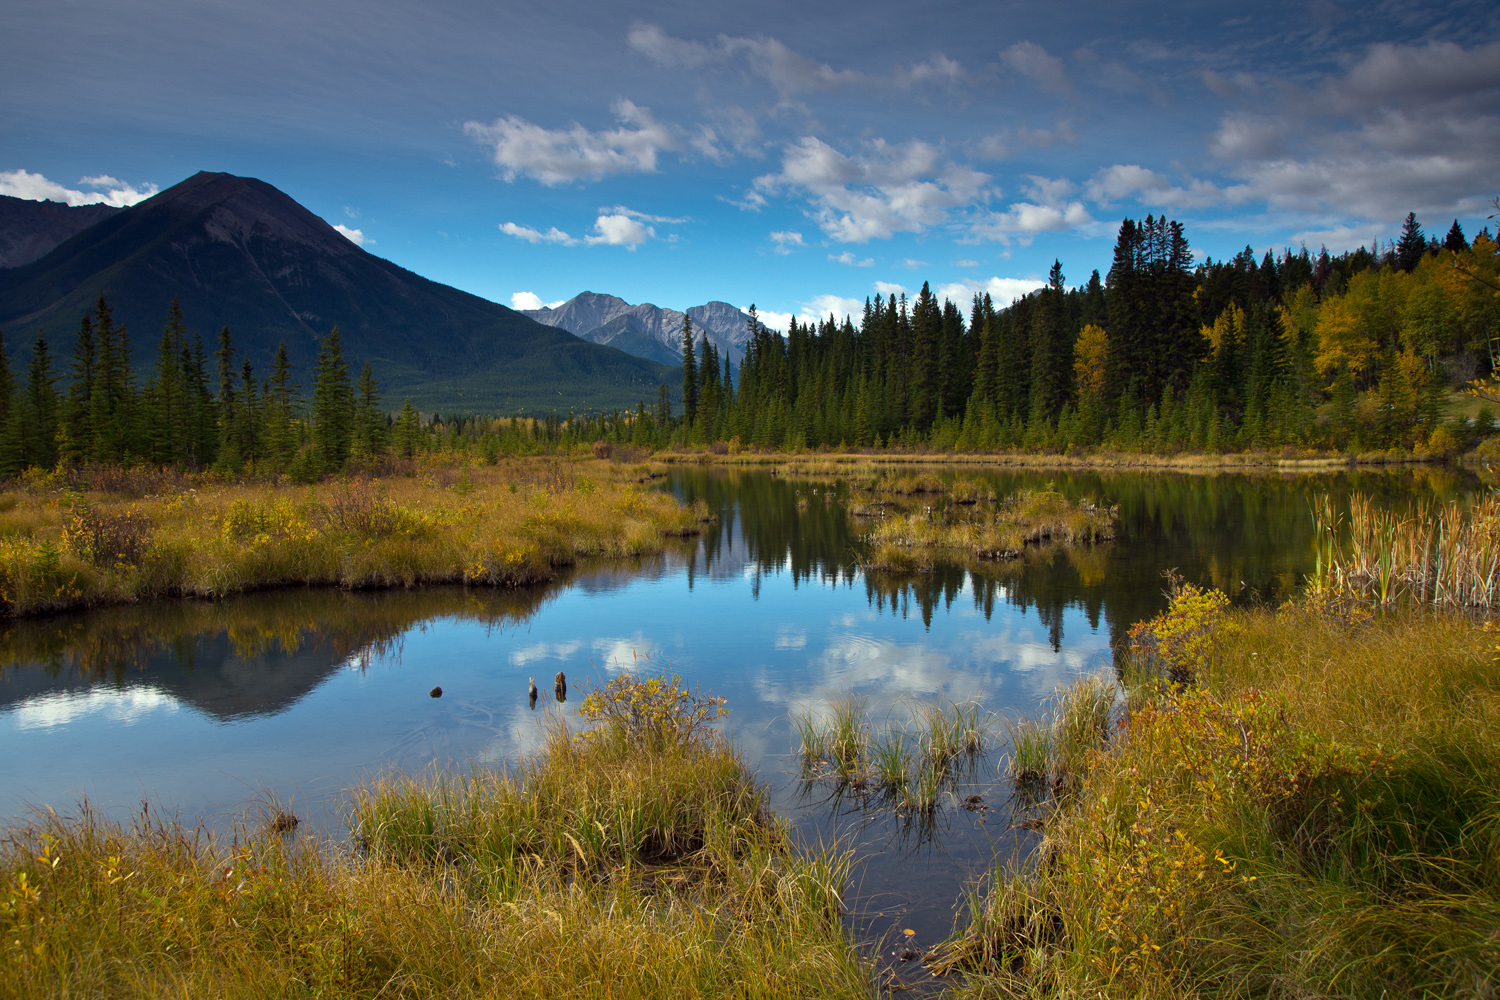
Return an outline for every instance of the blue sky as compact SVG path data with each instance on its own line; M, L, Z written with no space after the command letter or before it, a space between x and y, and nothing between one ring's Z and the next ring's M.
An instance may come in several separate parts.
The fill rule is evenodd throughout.
M610 3L588 0L536 3L165 0L7 0L0 19L0 193L123 203L208 168L267 180L398 265L501 302L557 302L585 289L680 308L719 298L775 319L851 307L876 291L919 288L924 279L964 303L976 288L1006 298L1041 281L1056 257L1073 285L1107 267L1119 219L1163 212L1184 222L1195 250L1217 257L1302 243L1339 250L1394 235L1408 210L1440 236L1456 216L1472 236L1500 191L1500 7L1491 2L1050 3Z

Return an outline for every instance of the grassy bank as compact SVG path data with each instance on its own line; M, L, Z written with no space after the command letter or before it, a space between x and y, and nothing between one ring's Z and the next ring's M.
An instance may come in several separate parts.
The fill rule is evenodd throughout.
M1033 727L1028 753L1058 777L1045 809L1047 834L1035 863L1023 871L998 870L973 900L967 923L930 962L936 971L968 973L959 992L969 996L1234 997L1494 997L1500 984L1500 673L1495 628L1461 615L1409 609L1373 615L1366 606L1325 596L1282 609L1231 611L1220 594L1181 589L1168 613L1136 628L1121 706L1088 694L1064 699L1055 719ZM1068 731L1074 748L1067 756L1050 747Z
M794 473L829 474L863 466L867 469L916 464L1032 469L1204 472L1277 471L1322 471L1348 468L1411 465L1446 461L1445 455L1397 450L1341 453L1299 449L1240 452L1190 452L1170 454L1100 450L1079 450L1065 453L1024 451L981 452L919 449L854 451L706 450L662 450L650 455L653 463L769 467Z
M594 727L580 736L554 727L539 754L507 772L389 779L355 793L351 813L359 844L350 852L302 840L277 814L225 844L144 815L124 828L87 813L70 820L49 815L0 841L0 995L18 998L67 996L234 997L868 997L872 972L844 935L840 914L847 855L794 851L738 755L707 724L721 707L668 682L624 680L590 696L583 709Z
M261 588L293 585L371 588L447 583L508 587L546 581L557 568L584 556L630 556L659 551L666 536L694 534L708 514L702 506L687 510L666 494L639 486L637 470L593 459L564 463L536 459L480 468L413 468L407 475L336 480L312 486L222 483L206 478L120 474L106 479L60 473L31 476L22 487L0 494L0 608L13 617L166 596L220 597Z

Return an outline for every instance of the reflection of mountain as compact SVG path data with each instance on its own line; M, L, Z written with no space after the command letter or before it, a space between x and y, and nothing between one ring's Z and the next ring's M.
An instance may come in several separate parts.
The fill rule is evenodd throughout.
M100 684L122 689L150 688L219 720L274 714L287 709L322 684L344 664L397 651L402 634L419 623L444 615L500 625L526 619L563 585L556 583L524 591L478 591L453 588L353 593L334 590L295 590L252 595L221 603L171 602L109 609L46 620L17 622L0 634L0 710L46 694L86 691Z

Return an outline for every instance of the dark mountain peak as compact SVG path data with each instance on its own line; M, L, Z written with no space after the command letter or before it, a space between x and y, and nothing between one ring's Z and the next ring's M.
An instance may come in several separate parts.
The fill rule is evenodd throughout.
M326 222L277 188L258 179L214 172L202 171L134 207L142 213L161 213L184 219L202 218L205 232L210 238L233 243L256 237L289 240L339 254L358 254L364 252Z
M67 356L82 316L103 290L113 307L116 323L128 326L139 343L152 344L170 302L177 297L189 326L199 328L210 342L222 326L230 327L235 345L261 373L283 341L297 369L309 370L329 329L339 325L350 365L371 362L390 399L410 395L417 406L481 412L540 406L610 408L650 396L669 373L656 364L581 340L561 330L538 324L504 306L428 280L366 252L286 194L259 179L203 171L72 236L43 257L22 267L0 270L0 327L43 331L56 356ZM144 369L151 349L136 347L135 362Z

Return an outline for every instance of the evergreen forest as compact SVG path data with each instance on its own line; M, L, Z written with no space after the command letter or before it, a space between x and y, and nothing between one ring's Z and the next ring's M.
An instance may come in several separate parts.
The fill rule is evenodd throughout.
M1472 421L1447 416L1453 390L1482 384L1495 371L1500 342L1500 250L1487 228L1469 242L1456 220L1443 240L1428 237L1409 214L1399 240L1342 254L1243 251L1231 259L1195 261L1182 225L1163 216L1121 222L1109 272L1070 288L1057 261L1045 286L999 309L988 295L974 297L967 315L923 286L918 295L868 298L860 321L792 322L785 336L760 324L753 305L746 354L738 370L684 320L681 395L665 385L633 411L498 416L420 414L410 403L387 413L370 365L351 379L337 326L324 338L309 387L297 382L284 343L259 374L225 327L212 345L189 331L177 301L171 302L152 366L136 368L128 330L114 322L104 294L80 321L72 359L62 367L39 334L22 377L0 349L0 477L62 464L148 465L186 470L287 476L306 483L354 464L442 449L476 452L485 459L602 442L649 447L726 444L774 449L895 447L961 451L1106 449L1166 453L1306 448L1343 451L1403 450L1445 455L1495 428L1487 405Z

